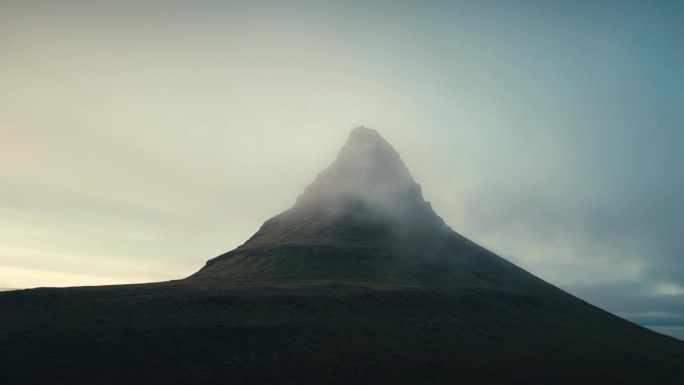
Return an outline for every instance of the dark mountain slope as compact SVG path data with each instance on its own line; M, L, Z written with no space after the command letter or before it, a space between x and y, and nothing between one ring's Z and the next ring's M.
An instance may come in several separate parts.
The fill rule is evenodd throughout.
M684 342L639 327L573 297L455 233L434 213L396 152L374 131L362 127L355 129L334 163L317 177L289 210L267 221L243 246L209 261L199 272L182 280L154 284L29 290L0 293L0 384L551 384L684 384Z

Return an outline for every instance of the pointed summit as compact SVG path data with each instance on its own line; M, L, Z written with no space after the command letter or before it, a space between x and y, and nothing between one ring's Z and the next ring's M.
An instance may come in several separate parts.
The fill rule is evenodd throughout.
M337 158L327 169L323 170L298 198L296 204L289 210L265 222L261 229L241 247L262 244L291 244L295 243L318 244L330 244L342 242L367 242L376 243L382 241L392 243L396 237L408 236L416 228L441 234L448 229L441 218L435 214L429 203L423 199L420 186L414 181L397 151L375 131L360 125L352 131L346 143L339 152ZM371 232L374 236L368 237Z
M503 269L508 269L508 263L478 246L451 230L423 198L420 187L413 179L397 151L374 130L361 126L353 129L347 141L332 164L320 173L298 198L293 207L266 221L254 235L238 248L208 261L206 266L192 277L198 278L284 276L417 280L451 280L455 275L469 275L468 270L488 261ZM475 256L479 258L467 268L461 265Z
M397 151L374 130L361 126L353 129L346 143L340 151L336 160L325 170L320 173L314 181L297 200L297 206L324 208L327 212L343 210L345 205L353 204L362 205L365 209L380 215L392 216L405 215L431 215L437 217L423 198L420 187L413 179Z

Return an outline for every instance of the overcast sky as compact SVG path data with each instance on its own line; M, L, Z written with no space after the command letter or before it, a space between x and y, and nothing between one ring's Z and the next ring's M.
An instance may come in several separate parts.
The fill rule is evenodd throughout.
M610 311L647 324L684 325L684 38L684 3L676 1L179 1L0 1L0 287L68 286L158 281L187 277L211 258L243 243L266 219L288 208L318 172L329 165L355 125L374 128L397 149L438 214L455 230L552 283Z

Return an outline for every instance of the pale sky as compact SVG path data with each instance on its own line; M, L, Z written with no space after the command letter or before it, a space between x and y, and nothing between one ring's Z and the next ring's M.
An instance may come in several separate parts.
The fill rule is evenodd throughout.
M201 268L206 260L242 244L266 219L288 208L318 172L328 166L354 126L362 124L376 130L396 148L437 212L455 230L544 279L600 307L645 324L684 325L684 100L684 3L676 1L214 1L0 1L0 287L70 286L159 281L186 277Z

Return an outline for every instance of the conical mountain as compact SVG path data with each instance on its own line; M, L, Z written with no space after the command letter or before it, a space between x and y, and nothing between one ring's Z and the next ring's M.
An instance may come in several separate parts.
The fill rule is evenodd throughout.
M238 248L209 261L206 266L190 278L283 277L356 279L441 284L472 282L496 284L517 282L521 286L539 280L461 236L449 228L423 197L420 185L415 182L398 152L374 130L361 126L354 129L333 163L319 174L298 198L293 207L265 222L256 234Z
M314 245L348 244L352 242L377 241L383 240L394 241L417 228L422 228L426 231L443 233L448 229L423 198L420 186L414 181L399 155L376 131L361 126L354 129L334 162L317 176L313 183L308 186L291 209L265 222L261 229L240 248L263 245L301 244Z
M421 191L395 150L374 131L360 126L353 131L335 161L308 186L290 209L266 221L254 236L238 248L208 261L202 269L187 279L139 285L24 290L0 293L0 384L312 384L568 384L684 384L684 342L658 334L596 308L521 269L452 231L423 199Z

